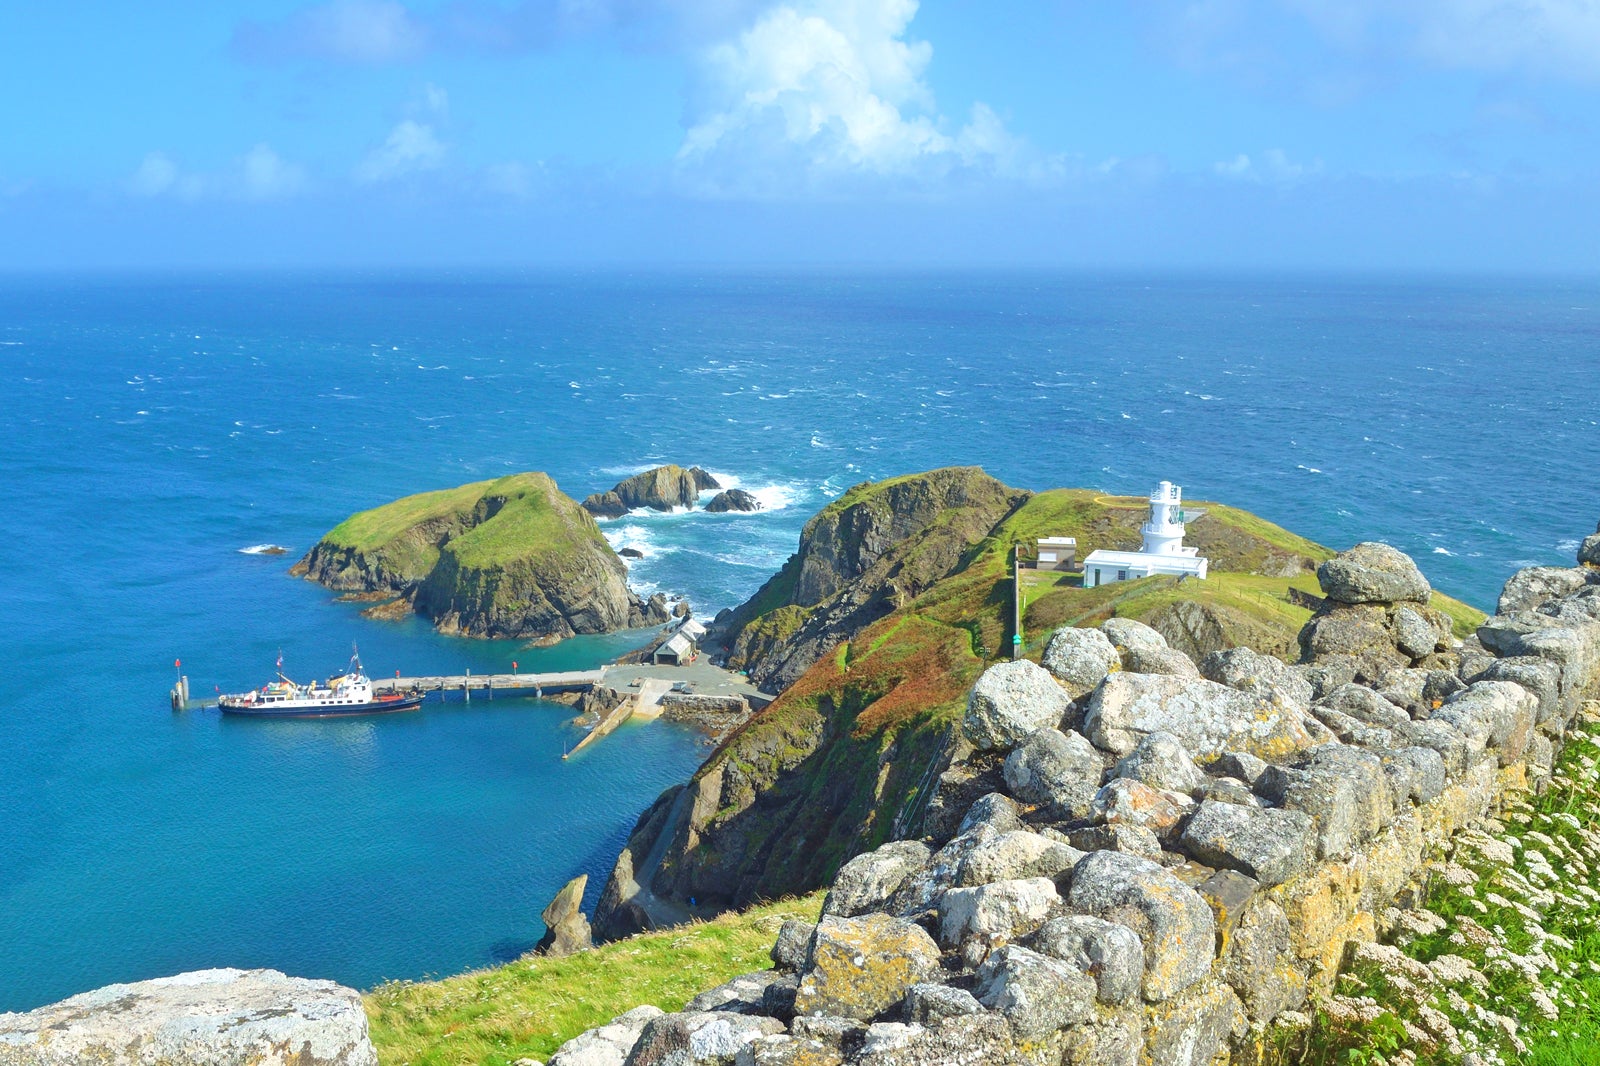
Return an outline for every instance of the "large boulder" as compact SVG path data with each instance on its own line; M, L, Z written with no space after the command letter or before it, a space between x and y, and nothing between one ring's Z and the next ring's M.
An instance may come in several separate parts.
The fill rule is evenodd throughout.
M1143 736L1132 752L1121 760L1112 771L1112 777L1135 780L1151 787L1187 795L1205 783L1206 776L1176 737L1160 731Z
M1342 859L1392 822L1395 812L1393 790L1380 755L1344 744L1328 743L1311 750L1295 767L1270 767L1257 782L1257 792L1278 806L1309 815L1312 821L1311 835L1318 859Z
M1071 909L1122 924L1137 933L1146 947L1142 992L1146 1001L1159 1002L1172 998L1208 975L1215 950L1215 920L1211 908L1196 891L1154 862L1119 852L1103 851L1091 854L1076 867L1067 900Z
M1167 646L1159 649L1129 648L1122 656L1124 669L1130 672L1152 674L1167 674L1184 677L1197 677L1201 675L1193 660L1181 651Z
M1038 932L1035 943L1039 952L1066 962L1096 979L1099 1001L1113 1006L1134 1002L1140 993L1145 968L1144 949L1139 937L1126 926L1086 914L1075 914L1049 920Z
M701 1012L688 1011L663 1015L647 1022L625 1062L625 1066L733 1066L740 1050L762 1036L784 1032L784 1025L775 1019L724 1012Z
M293 978L273 970L212 969L134 983L111 985L24 1013L0 1014L0 1064L7 1066L152 1066L378 1066L359 993L330 981Z
M1008 750L1039 729L1057 726L1071 704L1067 693L1046 669L1024 659L1001 663L990 667L980 676L970 692L962 728L967 738L979 749Z
M1180 840L1181 849L1204 865L1242 872L1267 887L1283 883L1308 869L1312 860L1311 834L1313 823L1311 816L1301 811L1261 808L1206 800L1186 824Z
M1320 586L1328 599L1346 604L1385 603L1404 601L1427 603L1431 596L1431 588L1411 557L1388 545L1377 542L1363 542L1323 563L1317 571Z
M1349 661L1353 675L1372 682L1378 681L1391 669L1410 666L1413 657L1399 650L1390 622L1389 612L1384 606L1329 603L1303 626L1298 636L1303 662L1316 665L1331 660Z
M1211 653L1202 660L1199 671L1205 678L1232 688L1299 707L1307 706L1313 700L1313 686L1295 670L1276 657L1262 654L1246 646Z
M1100 629L1120 654L1133 650L1155 651L1169 648L1168 642L1162 634L1144 623L1128 618L1114 617L1100 624Z
M1085 856L1082 851L1057 839L1025 830L1015 830L990 837L978 844L966 855L959 868L955 882L957 887L969 887L997 882L1042 877L1061 884L1069 872Z
M567 883L541 914L547 932L537 945L537 950L553 957L562 957L593 948L593 942L590 924L582 911L581 906L588 874L582 874Z
M983 1005L1004 1015L1017 1035L1024 1040L1036 1040L1064 1027L1088 1020L1093 1014L1097 989L1094 980L1075 967L1016 945L1008 945L991 955L978 971L976 997Z
M888 843L871 852L856 856L839 869L823 907L823 913L851 917L881 909L931 857L931 849L919 841L905 840Z
M960 946L970 938L978 938L985 947L1013 941L1031 933L1042 925L1060 899L1055 883L1047 878L1037 877L990 883L967 888L953 888L945 892L941 904L940 941L951 948Z
M1034 733L1008 754L1003 764L1003 776L1010 794L1025 803L1048 806L1062 818L1084 817L1102 776L1103 769L1100 757L1088 740L1075 732L1064 733L1054 728L1043 728Z
M1041 660L1042 665L1063 684L1075 698L1090 691L1109 673L1121 669L1121 660L1118 651L1106 634L1099 630L1064 627L1054 632L1047 644Z
M1094 745L1123 757L1132 752L1143 736L1160 731L1171 735L1198 760L1204 761L1229 750L1249 751L1264 758L1280 757L1308 746L1312 742L1298 710L1200 678L1121 673L1108 676L1091 697L1084 728Z
M796 1015L831 1015L866 1020L876 1017L901 1001L910 987L924 981L938 970L940 953L936 942L918 925L879 913L857 918L823 917L816 928L795 1001Z
M1129 825L1147 830L1163 841L1170 838L1179 830L1180 822L1191 813L1196 805L1194 800L1185 794L1151 787L1139 781L1127 778L1114 778L1095 794L1090 813L1097 820L1112 825Z
M585 1031L559 1047L549 1059L547 1066L623 1066L645 1027L649 1022L664 1015L664 1011L652 1005L643 1005L620 1015L607 1024Z

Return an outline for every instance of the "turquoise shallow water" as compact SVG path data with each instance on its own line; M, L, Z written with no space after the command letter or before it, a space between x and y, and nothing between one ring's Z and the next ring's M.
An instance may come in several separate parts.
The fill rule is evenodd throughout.
M458 971L514 955L539 937L538 910L569 876L591 873L590 901L639 810L705 755L696 734L661 722L627 728L575 761L558 757L576 737L563 706L525 699L436 706L412 716L329 723L241 722L165 708L177 656L197 695L260 683L281 647L290 674L336 669L354 639L373 673L586 667L628 645L629 635L536 650L442 638L420 623L376 623L283 571L345 514L410 492L540 468L579 498L657 461L698 462L757 492L774 508L757 516L641 516L606 524L615 543L643 548L637 583L685 594L707 614L747 596L784 560L805 518L852 482L950 463L979 463L1012 485L1142 491L1164 476L1335 546L1381 537L1416 555L1437 586L1487 607L1513 567L1566 561L1600 513L1600 428L1587 385L1600 367L1600 287L1590 282L951 275L618 275L4 279L0 295L0 503L7 517L0 625L0 1010L31 1007L96 985L211 965L266 965L358 984ZM291 546L288 559L240 554L261 541Z

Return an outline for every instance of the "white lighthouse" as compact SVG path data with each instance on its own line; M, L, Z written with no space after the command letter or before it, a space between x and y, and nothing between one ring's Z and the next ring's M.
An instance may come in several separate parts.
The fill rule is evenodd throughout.
M1183 545L1186 515L1182 507L1182 488L1165 480L1149 495L1149 518L1141 528L1143 550L1135 552L1096 550L1084 559L1084 586L1089 587L1161 574L1203 579L1207 576L1208 560L1198 556L1198 549Z

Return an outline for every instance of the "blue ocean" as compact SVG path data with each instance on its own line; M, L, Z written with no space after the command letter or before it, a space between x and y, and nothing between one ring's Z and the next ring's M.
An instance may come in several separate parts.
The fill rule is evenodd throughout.
M224 720L213 710L170 711L177 659L196 696L260 685L280 652L291 677L340 669L355 642L372 674L590 667L639 642L639 634L577 639L547 650L442 637L420 622L376 622L286 569L347 514L415 492L537 468L578 498L661 461L702 465L765 501L758 515L637 515L604 524L614 544L642 549L635 585L684 595L702 616L742 600L785 560L808 516L855 482L949 464L978 464L1017 487L1083 486L1137 494L1168 477L1193 497L1228 501L1334 547L1383 538L1415 556L1436 586L1487 609L1515 567L1566 563L1600 514L1600 285L1593 281L971 273L593 273L3 278L0 282L0 492L5 559L0 622L0 1011L30 1008L98 985L217 965L265 966L357 985L448 974L518 956L542 934L539 911L566 879L586 871L591 904L633 820L663 787L685 778L709 750L697 732L662 722L629 726L575 759L560 756L580 736L563 704L515 698L432 704L416 714L333 722ZM246 552L269 542L289 547L286 557Z

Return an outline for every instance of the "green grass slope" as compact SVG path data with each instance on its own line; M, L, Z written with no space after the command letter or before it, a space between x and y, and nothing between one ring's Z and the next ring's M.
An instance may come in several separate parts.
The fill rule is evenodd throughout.
M504 1066L526 1056L542 1061L567 1040L637 1006L649 1003L670 1011L680 1009L691 997L737 975L771 966L768 954L783 920L790 918L816 919L824 896L788 900L659 933L644 934L559 960L530 955L506 965L433 982L394 982L383 985L363 997L371 1033L381 1066Z

